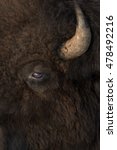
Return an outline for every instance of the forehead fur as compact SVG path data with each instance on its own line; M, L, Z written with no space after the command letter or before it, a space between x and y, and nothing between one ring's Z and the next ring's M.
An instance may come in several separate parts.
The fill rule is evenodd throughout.
M60 0L61 1L55 1L51 0L45 1L47 0L40 1L42 0L19 0L4 0L0 1L0 30L5 29L4 26L8 27L7 28L11 26L16 26L20 24L20 23L31 22L37 19L41 20L41 22L46 22L46 19L47 21L49 16L49 19L56 19L62 12L62 15L64 15L66 10L68 14L68 8L73 6L70 4L68 7L68 3L67 1L67 6L65 2Z
M38 24L38 29L43 30L43 34L46 28L50 28L48 29L55 33L59 32L59 34L66 35L68 32L67 27L67 25L69 29L69 24L71 27L72 25L71 30L68 31L71 32L74 30L73 26L74 20L73 22L74 18L73 15L75 15L72 3L66 3L66 0L62 1L62 0L57 1L51 0L46 1L46 0L40 1L42 0L19 0L21 1L15 0L3 0L5 1L0 1L0 31L1 35L3 33L5 34L10 33L11 35L10 30L13 34L14 31L16 33L17 30L22 28L27 25L32 24ZM15 29L16 27L16 31Z
M11 66L17 65L17 64L25 59L28 61L29 57L36 59L43 59L52 61L53 55L52 51L57 51L57 48L59 48L65 40L69 38L73 35L75 31L76 25L74 22L74 18L69 16L74 16L74 11L71 4L67 3L64 2L66 1L59 0L61 1L48 0L50 1L44 0L43 2L40 0L7 0L3 0L5 1L0 1L0 34L1 32L0 41L0 50L1 50L0 54L0 58L4 60L4 61L8 61L7 64L11 64ZM53 54L56 55L56 53ZM73 19L68 19L71 18Z

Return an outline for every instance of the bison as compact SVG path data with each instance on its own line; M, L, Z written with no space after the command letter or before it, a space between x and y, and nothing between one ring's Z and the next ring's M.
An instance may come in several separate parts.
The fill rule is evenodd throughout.
M99 131L100 125L99 121L100 115L100 109L99 105L100 101L99 86L100 77L99 50L99 37L100 39L99 30L99 5L100 7L99 0L20 0L0 0L0 150L99 150Z

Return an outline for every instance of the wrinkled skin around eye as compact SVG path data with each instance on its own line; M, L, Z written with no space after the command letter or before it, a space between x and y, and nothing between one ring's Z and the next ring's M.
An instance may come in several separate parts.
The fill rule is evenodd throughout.
M36 62L32 62L27 64L23 66L19 72L19 75L20 79L24 81L29 87L30 88L35 92L39 94L40 92L41 94L49 89L51 89L52 90L57 88L58 86L57 76L49 67L45 62L37 61Z

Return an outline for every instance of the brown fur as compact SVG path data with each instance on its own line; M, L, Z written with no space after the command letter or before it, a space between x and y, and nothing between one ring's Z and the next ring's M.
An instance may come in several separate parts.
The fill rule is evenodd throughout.
M0 127L0 140L6 142L0 142L1 150L9 149L10 150L55 150L99 150L99 0L77 0L77 2L83 11L88 22L91 28L92 36L92 40L89 48L87 52L77 59L65 61L60 58L59 57L58 53L63 43L74 35L76 26L76 21L73 1L61 0L48 0L50 1L42 0L1 0L0 3ZM49 67L56 78L50 83L43 87L43 93L38 94L28 87L26 83L19 79L18 72L25 64L40 60L44 66ZM4 128L5 134L2 133L2 128Z

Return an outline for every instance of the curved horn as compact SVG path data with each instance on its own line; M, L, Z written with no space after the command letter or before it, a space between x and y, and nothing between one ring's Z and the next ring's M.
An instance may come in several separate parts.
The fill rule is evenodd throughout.
M61 49L60 56L65 59L72 59L81 55L88 49L91 39L91 33L90 29L85 20L84 14L83 13L80 8L80 7L77 6L76 9L76 17L78 22L78 26L77 26L75 35L69 40L67 41Z

